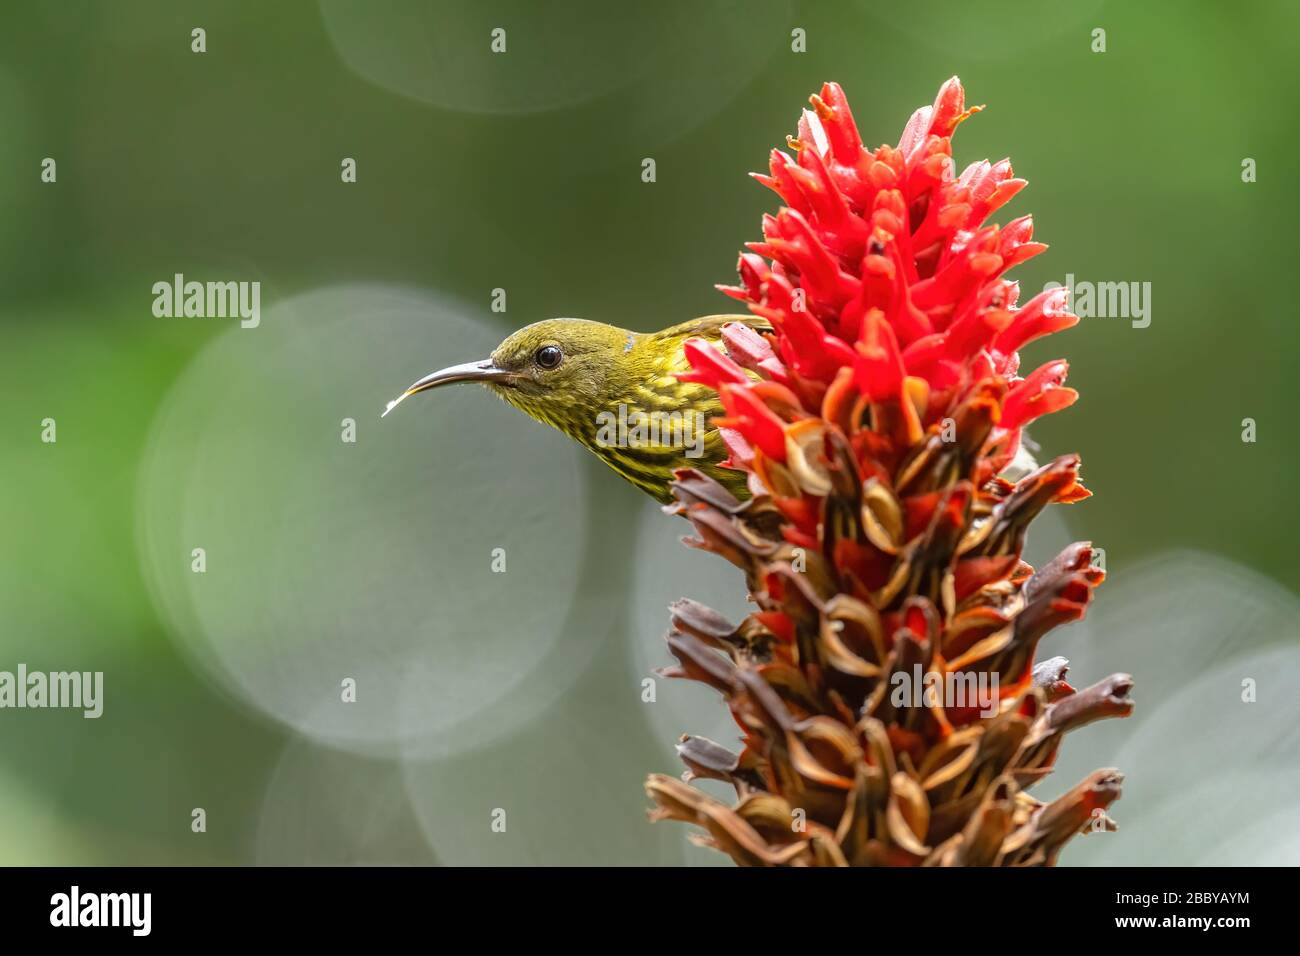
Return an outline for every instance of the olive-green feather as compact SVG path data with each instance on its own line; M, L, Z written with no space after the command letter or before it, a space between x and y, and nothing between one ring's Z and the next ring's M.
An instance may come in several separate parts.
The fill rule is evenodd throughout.
M587 448L621 476L662 503L672 500L671 483L675 470L692 466L717 479L739 496L748 497L744 472L718 467L728 454L713 419L724 413L715 392L706 386L682 381L677 377L689 368L683 347L692 337L720 344L723 326L734 321L762 331L771 328L765 320L745 315L715 315L698 318L652 333L637 333L609 325L577 319L550 319L521 329L505 340L492 355L493 364L519 374L510 384L491 384L498 396L532 417L559 430ZM627 421L681 422L681 431L672 434L666 425L656 440L640 440L629 443L608 441L610 420L617 421L621 411ZM534 357L547 346L558 346L563 357L555 369L540 369ZM702 421L702 438L694 427Z

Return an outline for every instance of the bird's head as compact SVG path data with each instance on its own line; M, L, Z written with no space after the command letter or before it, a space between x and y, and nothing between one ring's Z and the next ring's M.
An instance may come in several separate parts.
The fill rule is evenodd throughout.
M582 441L594 428L594 417L635 373L631 367L636 361L633 351L640 338L636 333L606 324L581 319L561 318L537 322L510 335L494 350L489 358L441 369L416 381L397 399L390 403L384 414L411 395L447 384L473 382L484 384L509 403L533 417Z

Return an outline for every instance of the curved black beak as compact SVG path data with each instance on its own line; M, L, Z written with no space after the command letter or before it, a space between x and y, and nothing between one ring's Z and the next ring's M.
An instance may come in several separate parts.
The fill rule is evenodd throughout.
M381 417L385 416L408 397L417 393L444 385L463 382L496 383L505 384L516 377L516 373L496 367L490 358L445 368L425 376L409 386L403 394L389 403Z

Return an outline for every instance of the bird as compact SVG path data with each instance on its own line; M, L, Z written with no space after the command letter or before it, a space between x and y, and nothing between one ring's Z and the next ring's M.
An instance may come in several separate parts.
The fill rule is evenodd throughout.
M384 417L411 395L456 383L480 383L527 416L558 430L590 451L627 481L665 505L673 500L672 484L676 470L691 467L722 484L738 498L749 498L746 472L722 466L729 453L714 419L725 414L716 392L706 385L681 380L680 375L690 369L684 343L693 339L704 340L725 351L721 330L730 323L740 323L760 332L772 329L765 319L747 315L707 315L651 333L639 333L605 323L575 318L546 319L527 326L506 337L487 359L446 367L420 378L386 406Z

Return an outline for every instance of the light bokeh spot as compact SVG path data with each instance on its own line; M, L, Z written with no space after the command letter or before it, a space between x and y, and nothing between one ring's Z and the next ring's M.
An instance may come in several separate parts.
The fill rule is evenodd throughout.
M258 329L232 328L214 339L180 377L158 414L140 476L139 539L153 594L173 635L204 672L255 709L316 739L369 752L396 753L399 742L421 741L441 752L455 752L512 729L550 701L550 692L519 692L554 645L571 603L585 544L582 481L574 446L515 412L476 385L416 396L381 422L384 404L427 370L488 355L503 330L469 318L467 308L431 295L376 287L342 287L304 294L267 310ZM191 551L205 548L207 572L191 571ZM506 573L492 572L492 549L506 550ZM342 420L356 419L356 443L342 441ZM355 680L356 702L343 701L345 679Z

